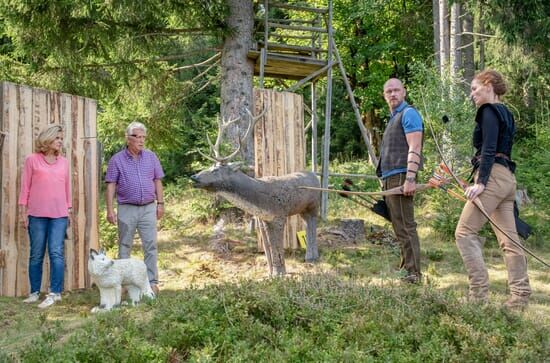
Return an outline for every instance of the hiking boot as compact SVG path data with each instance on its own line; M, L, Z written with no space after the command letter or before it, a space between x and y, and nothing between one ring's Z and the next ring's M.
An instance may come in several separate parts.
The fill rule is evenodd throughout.
M38 292L32 292L27 298L22 301L25 303L34 303L38 301L40 296L40 293Z
M55 302L60 301L61 301L61 294L51 293L49 293L45 299L38 305L38 308L44 309L54 304Z
M528 296L526 296L512 295L503 305L505 308L514 311L523 311L528 305Z

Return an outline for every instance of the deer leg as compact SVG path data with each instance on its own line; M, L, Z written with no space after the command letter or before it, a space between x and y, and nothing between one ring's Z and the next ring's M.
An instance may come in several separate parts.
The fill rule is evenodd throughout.
M286 273L284 257L284 253L283 238L284 228L286 221L286 217L282 218L276 218L273 220L265 223L267 228L266 228L270 243L271 247L271 252L274 272L278 276L284 275Z
M261 233L264 251L268 265L269 272L270 276L273 276L273 271L272 252L271 254L272 249L271 245L267 231L267 227L265 222L261 220L258 219L259 228Z
M301 216L306 224L306 240L307 242L305 260L307 262L314 262L318 260L319 256L318 247L316 239L316 234L317 218L316 214L309 213L301 214Z

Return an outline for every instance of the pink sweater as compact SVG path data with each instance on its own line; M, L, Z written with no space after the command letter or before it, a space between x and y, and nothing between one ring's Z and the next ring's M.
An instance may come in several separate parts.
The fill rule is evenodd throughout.
M27 206L27 214L36 217L40 217L59 218L68 216L68 210L71 206L71 194L70 185L69 164L66 158L58 156L56 161L52 164L47 163L42 153L33 153L26 157L21 178L21 187L19 199L19 205Z

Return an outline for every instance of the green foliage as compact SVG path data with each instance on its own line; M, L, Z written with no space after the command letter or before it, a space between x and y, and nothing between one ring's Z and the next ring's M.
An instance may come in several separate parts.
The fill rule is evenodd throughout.
M172 179L186 172L195 159L194 148L206 145L205 132L210 128L219 104L216 68L184 67L205 60L213 55L227 28L224 23L226 12L225 1L195 1L172 1L122 2L82 1L32 2L10 1L0 3L0 75L4 79L98 99L98 135L104 146L105 161L124 146L124 128L133 120L143 121L149 129L148 147L157 152L165 165L167 178ZM202 93L195 96L198 88Z
M534 227L535 232L534 237L529 239L530 242L540 246L544 245L548 247L548 236L550 236L550 197L547 193L550 188L550 128L548 115L545 122L531 125L536 129L536 138L524 140L515 145L515 150L514 157L518 165L516 173L517 181L519 187L526 188L533 203L521 211L521 217Z
M105 209L104 208L100 210L99 217L99 226L98 226L100 233L99 232L100 240L99 242L101 247L107 250L111 250L114 248L118 248L118 231L116 225L111 224L107 221Z
M69 361L89 362L190 360L194 361L411 361L543 361L549 349L546 337L550 332L544 325L530 323L514 315L493 308L459 304L454 295L429 288L368 286L354 280L348 280L331 275L307 275L300 278L271 280L260 282L243 281L239 283L183 291L167 295L131 310L121 309L98 315L73 333L63 344L56 344L55 332L46 329L42 335L19 353L23 361L42 361L46 362Z
M548 60L549 51L547 34L550 33L550 5L547 1L541 0L532 0L528 2L517 0L492 0L490 6L485 7L488 13L487 18L493 23L498 26L503 33L504 39L509 43L522 44L524 48L532 50Z

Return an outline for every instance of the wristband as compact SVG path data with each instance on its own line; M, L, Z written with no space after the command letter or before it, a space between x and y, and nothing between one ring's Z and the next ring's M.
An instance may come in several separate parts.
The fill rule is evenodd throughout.
M418 170L407 169L407 174L409 172L415 174L417 174Z
M412 153L416 155L420 158L422 158L421 154L415 151L411 150L408 152L409 154Z
M163 202L157 202L157 205L162 205L165 203Z

